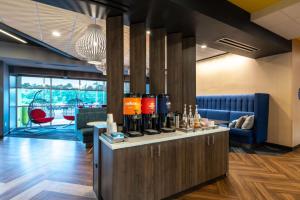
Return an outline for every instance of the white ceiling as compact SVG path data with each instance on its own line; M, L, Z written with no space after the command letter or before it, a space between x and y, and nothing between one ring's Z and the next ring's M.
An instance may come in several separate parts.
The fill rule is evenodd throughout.
M294 39L300 37L300 0L284 0L267 8L252 14L250 19L255 23L281 36L287 39Z
M75 51L75 44L81 35L82 36L85 30L88 25L96 22L91 17L81 14L63 9L58 8L39 3L29 0L19 0L15 1L5 0L0 0L0 18L2 22L20 31L48 44L73 56L82 59ZM127 67L129 64L129 27L124 26L124 51L125 56L124 63ZM105 32L105 20L97 19L96 23L100 25ZM61 33L61 37L55 37L52 35L52 31L57 31Z
M82 59L75 51L75 43L84 32L88 25L95 22L89 16L59 8L50 6L29 0L0 0L0 20L11 27L31 36L71 55L80 59ZM224 52L210 48L202 49L197 44L197 60L198 60L224 53ZM129 67L129 27L124 25L124 65ZM103 27L104 32L105 30L105 20L97 18L96 23ZM61 33L61 37L55 37L52 35L52 31L57 31ZM149 38L147 35L147 47L149 47ZM148 59L149 55L147 50L147 57ZM147 59L147 67L149 64Z
M202 46L197 44L196 49L197 54L196 55L196 59L197 61L201 60L215 56L220 55L226 53L226 52L211 48L208 47L204 49L200 47Z

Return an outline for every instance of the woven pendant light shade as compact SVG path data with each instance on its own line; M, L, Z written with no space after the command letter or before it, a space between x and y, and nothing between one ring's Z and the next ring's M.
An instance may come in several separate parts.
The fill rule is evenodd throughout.
M88 63L96 65L102 65L103 67L103 63L106 57L106 38L101 27L99 25L95 24L90 24L87 28L83 36L79 38L79 39L76 43L75 48L76 52L82 57L87 60Z

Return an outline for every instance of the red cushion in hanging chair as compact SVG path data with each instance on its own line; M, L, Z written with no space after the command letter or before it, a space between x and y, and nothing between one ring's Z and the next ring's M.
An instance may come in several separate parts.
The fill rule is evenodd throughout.
M30 112L30 116L31 118L33 123L41 124L44 123L48 123L52 121L53 121L54 117L46 117L46 113L41 109L34 109Z
M34 120L42 118L45 118L46 117L46 113L41 109L33 109L30 113L30 117Z
M65 115L67 116L64 115L64 117L66 120L73 121L75 120L75 116L69 116Z
M45 123L49 123L49 122L53 121L54 117L49 117L47 118L42 118L34 119L34 121L32 122L39 124Z

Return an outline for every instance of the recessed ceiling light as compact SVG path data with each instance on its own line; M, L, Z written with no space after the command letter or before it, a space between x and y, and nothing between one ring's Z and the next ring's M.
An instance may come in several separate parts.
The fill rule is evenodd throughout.
M202 44L201 47L203 49L207 48L207 45L206 44Z
M61 33L57 31L54 31L53 30L52 35L56 37L60 37L61 35Z
M2 29L0 29L0 32L14 39L26 44L28 42L22 39L7 32Z
M152 31L148 30L147 29L146 34L150 35L152 33L150 32Z

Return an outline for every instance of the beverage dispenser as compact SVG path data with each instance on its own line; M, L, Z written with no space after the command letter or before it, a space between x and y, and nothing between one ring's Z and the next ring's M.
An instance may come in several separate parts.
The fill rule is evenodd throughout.
M142 126L141 106L141 96L137 94L133 94L132 93L128 94L125 94L123 100L123 114L124 118L123 129L124 133L128 134L130 137L134 137L141 136L143 135L141 130Z
M158 120L158 116L156 113L156 99L155 95L149 94L144 94L142 97L142 113L143 129L143 133L148 134L158 134L159 132Z
M169 95L165 94L159 94L157 98L157 110L159 118L159 127L162 132L171 132L175 131L175 117L173 113L171 112L170 111L171 104L170 100Z

